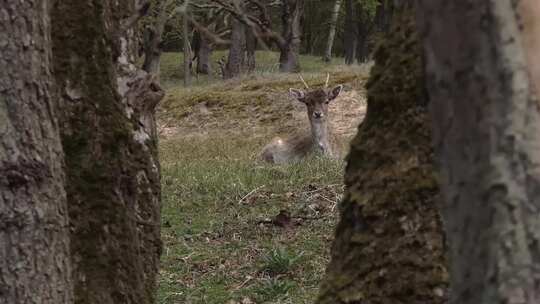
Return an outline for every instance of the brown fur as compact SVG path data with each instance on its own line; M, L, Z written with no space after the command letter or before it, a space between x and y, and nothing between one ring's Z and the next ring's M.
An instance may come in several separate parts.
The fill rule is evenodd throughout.
M305 93L301 91L292 89L290 90L291 96L306 104L307 112L311 127L311 132L296 133L286 138L276 137L268 144L263 149L261 155L262 160L272 163L280 164L298 161L303 158L312 153L320 153L328 157L337 158L341 156L341 152L336 138L329 126L328 111L328 103L337 97L341 91L342 86L338 86L328 92L322 89L315 90ZM321 117L316 117L318 113Z

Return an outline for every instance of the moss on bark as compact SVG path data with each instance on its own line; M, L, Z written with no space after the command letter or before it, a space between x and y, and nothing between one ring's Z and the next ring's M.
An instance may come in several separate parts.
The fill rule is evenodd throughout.
M433 164L433 155L423 79L422 64L411 5L405 5L395 17L393 29L375 52L375 63L368 84L368 109L366 117L352 143L345 178L347 189L345 198L341 205L341 219L337 229L331 259L318 303L322 304L331 303L444 303L446 295L447 275L444 256L442 228L436 202L438 190Z
M117 60L122 51L121 40L123 33L119 32L122 19L133 11L133 1L126 1L115 4L99 0L55 1L52 13L55 76L62 99L61 136L65 154L68 206L71 228L72 261L74 266L75 298L76 303L152 303L155 295L157 268L160 250L159 231L159 206L160 186L156 144L152 138L141 140L136 135L143 131L141 127L141 110L134 107L134 101L127 102L119 87L122 77L132 77L124 74ZM140 87L132 82L127 91Z

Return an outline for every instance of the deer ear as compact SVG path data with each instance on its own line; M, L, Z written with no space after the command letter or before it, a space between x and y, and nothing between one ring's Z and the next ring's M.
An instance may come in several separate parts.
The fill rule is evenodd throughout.
M335 99L341 92L343 88L343 85L339 85L335 87L328 93L328 99L329 101Z
M305 93L301 90L290 88L289 91L289 96L302 102L304 102L305 97Z

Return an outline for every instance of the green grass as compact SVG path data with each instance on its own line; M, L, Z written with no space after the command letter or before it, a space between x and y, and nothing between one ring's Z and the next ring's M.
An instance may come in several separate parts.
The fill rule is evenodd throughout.
M207 138L179 138L162 142L161 147L163 182L163 206L162 213L164 250L160 280L159 303L219 303L246 298L273 303L286 294L291 303L311 303L315 296L326 262L336 214L335 204L339 199L342 189L342 164L336 161L320 158L312 158L300 163L277 167L259 163L254 156L261 144L244 137L211 137ZM291 215L308 219L292 219L299 222L285 229L269 222L281 210L288 210Z
M343 162L314 156L294 164L278 166L263 163L258 160L258 152L271 138L276 130L289 130L291 117L282 114L290 110L290 101L274 102L285 94L287 88L302 86L296 75L276 73L269 67L277 61L277 53L258 52L258 70L256 74L225 82L200 78L195 88L183 89L181 83L181 54L163 54L161 81L167 83L168 93L160 108L159 120L169 126L182 125L175 135L160 139L160 156L162 168L162 238L164 246L159 282L158 303L224 304L229 303L314 303L329 256L329 251L337 218L337 205L343 193ZM331 82L353 83L361 78L355 69L325 65L318 57L302 57L301 62L305 71L304 78L312 85L322 85L326 79L322 69L332 73ZM274 217L285 209L291 216L289 225L282 227L273 222ZM198 114L197 106L204 103L211 114ZM193 117L192 126L187 122ZM217 52L216 58L224 53Z

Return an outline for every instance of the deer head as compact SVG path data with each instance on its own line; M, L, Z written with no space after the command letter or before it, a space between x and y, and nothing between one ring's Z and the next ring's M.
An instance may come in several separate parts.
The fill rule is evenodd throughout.
M305 104L306 106L308 117L310 123L314 144L325 154L332 155L333 153L330 146L330 132L328 124L328 109L329 103L337 97L341 92L343 88L341 84L329 90L327 88L310 90L308 87L306 91L293 88L289 89L289 95L293 98Z

